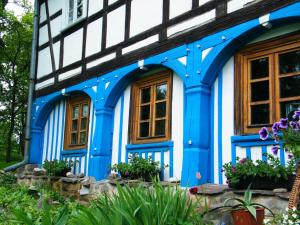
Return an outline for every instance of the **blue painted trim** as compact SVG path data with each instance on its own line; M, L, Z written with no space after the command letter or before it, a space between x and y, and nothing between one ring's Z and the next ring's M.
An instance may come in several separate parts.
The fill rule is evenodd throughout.
M56 119L55 115L56 113L56 107L54 107L53 112L52 128L51 144L50 153L50 160L53 160L52 155L53 155L54 141L54 131Z
M246 149L246 158L251 159L251 149L252 148L248 147Z
M262 146L262 160L266 162L267 162L267 156L265 155L267 152L267 146Z
M141 149L145 151L147 150L145 149L150 149L152 150L154 148L173 147L174 146L174 142L172 141L168 141L166 142L159 142L143 144L130 144L126 145L126 149L131 150L137 149Z
M236 165L236 145L232 143L231 146L231 151L232 149L231 153L231 157L232 163L234 165Z
M87 170L89 173L88 168L87 162L88 156L90 160L90 157L92 149L93 145L92 147L94 135L94 115L95 111L94 109L95 107L93 102L91 109L91 120L90 129L91 127L89 138L90 138L89 143L90 141L88 152L89 150L89 154L87 155L86 155L85 159L85 163L84 174L87 175Z
M283 144L281 144L280 147L280 161L282 165L285 165L285 151L283 147Z
M222 81L223 77L222 75L222 71L220 71L220 73L218 77L218 168L219 180L219 184L223 184L223 177L221 172L222 168L222 162L223 164L222 157L222 88L223 83Z
M124 105L124 91L121 96L121 101L120 112L119 131L119 135L118 152L118 163L122 162L121 161L122 146L123 130L123 121Z
M169 164L170 177L173 177L173 173L174 169L173 171L174 163L174 152L173 148L170 148L169 152L170 150L170 166Z
M161 167L160 166L161 172L161 176L163 181L164 179L164 152L165 151L161 150L161 157L160 161Z
M83 156L87 154L87 149L83 148L84 149L72 150L63 150L62 153L63 156L73 156L78 155Z
M65 122L65 115L66 103L64 100L63 105L62 120L62 127L61 140L61 144L60 155L60 159L62 159L62 154L64 143L64 138Z
M50 116L47 122L48 126L47 129L47 136L46 143L47 141L45 148L46 146L46 152L43 154L47 154L45 156L45 160L47 160L48 152L49 148L48 150L49 146L49 140L50 126Z
M58 133L59 135L59 129L61 129L60 125L59 127L60 120L60 116L61 108L60 106L61 102L59 102L58 107L58 111L57 122L56 137L55 149L53 150L55 151L54 154L54 158L57 159L57 154L58 142L59 138ZM64 130L60 131L63 132L63 131Z
M214 97L215 90L214 85L212 85L211 90L210 107L210 171L210 177L209 179L211 183L214 183L214 107L215 95Z

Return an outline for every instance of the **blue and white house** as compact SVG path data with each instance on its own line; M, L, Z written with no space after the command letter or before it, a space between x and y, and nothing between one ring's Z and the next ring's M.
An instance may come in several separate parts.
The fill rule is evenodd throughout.
M271 151L272 141L259 141L258 130L263 126L268 126L282 117L288 116L300 103L300 1L294 0L128 0L38 0L39 23L37 28L35 87L31 118L30 163L42 164L44 160L64 159L78 161L74 167L74 173L82 172L99 180L108 177L110 165L120 162L127 162L130 155L137 153L141 157L151 157L162 165L168 165L162 173L165 180L172 178L180 180L183 186L209 182L222 184L227 181L221 172L222 164L241 158L264 159L263 153ZM278 156L283 164L288 159L282 148ZM200 171L202 179L197 181L195 173Z

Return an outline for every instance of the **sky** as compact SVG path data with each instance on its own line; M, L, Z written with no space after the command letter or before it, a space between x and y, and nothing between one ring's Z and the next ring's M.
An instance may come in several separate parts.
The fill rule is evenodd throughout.
M15 3L14 4L15 0L8 0L8 4L6 5L6 9L9 10L14 11L14 13L16 16L20 16L23 12L22 8L20 7ZM34 1L34 0L28 0L28 1L33 7Z

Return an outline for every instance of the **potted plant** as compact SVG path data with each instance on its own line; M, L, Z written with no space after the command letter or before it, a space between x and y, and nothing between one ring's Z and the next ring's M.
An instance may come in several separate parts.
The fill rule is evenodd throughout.
M56 160L50 161L46 160L45 162L44 160L43 168L46 169L48 175L51 176L55 176L59 177L62 176L66 176L67 173L71 171L72 167L75 164L71 161L59 160L54 159Z
M294 158L290 160L287 165L281 165L280 159L271 154L266 154L267 158L267 161L260 160L256 160L254 163L253 160L245 158L240 160L238 157L236 164L230 162L223 165L223 170L222 170L225 174L229 187L237 189L246 189L252 182L252 189L263 189L272 190L276 188L287 188L289 191L292 187L295 176L294 173L294 167L295 163ZM277 155L277 150L272 153Z
M250 189L250 184L244 194L244 198L243 199L237 198L229 198L224 201L223 207L230 211L232 216L234 225L263 225L265 210L266 209L273 215L274 215L272 211L270 209L263 205L252 201L252 192ZM229 202L237 202L236 204L230 205L229 206Z

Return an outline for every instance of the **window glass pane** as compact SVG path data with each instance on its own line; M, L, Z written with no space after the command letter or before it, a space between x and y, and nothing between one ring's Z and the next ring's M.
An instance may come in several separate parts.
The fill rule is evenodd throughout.
M256 82L251 84L251 100L252 102L259 101L268 100L269 98L269 82L267 81L264 81L260 82Z
M294 111L298 109L299 107L300 109L300 100L297 100L293 101L283 102L280 104L281 114L281 118L285 118L288 117L290 121L294 120L292 116L294 115Z
M269 75L269 68L268 63L269 65L269 60L266 56L266 58L262 58L251 61L251 79L256 79L266 77L270 76Z
M80 144L85 144L86 140L86 132L81 132L80 135Z
M82 130L86 130L87 126L87 118L82 118L81 121L81 128L80 129Z
M88 115L88 105L86 104L85 103L82 107L82 117L87 117Z
M69 23L72 23L73 21L73 16L74 4L74 0L69 0L69 10L68 19Z
M159 102L161 103L156 103L156 118L165 117L166 115L166 102Z
M77 133L72 133L71 136L71 144L77 144Z
M82 17L83 13L83 6L82 1L84 0L77 0L77 18L78 18Z
M257 105L251 106L251 123L252 125L261 124L269 124L269 104L263 104L261 105Z
M155 136L164 136L165 134L165 126L166 120L157 120L159 121L155 121Z
M141 90L141 103L146 103L150 102L150 94L151 88L149 87L150 88L145 88Z
M149 122L144 122L140 123L140 132L139 137L143 138L144 137L149 137Z
M140 120L148 120L150 117L150 105L146 105L141 107L140 116Z
M294 76L282 78L280 78L280 97L282 98L289 97L300 96L300 75L296 76Z
M72 131L77 131L78 125L78 120L72 120Z
M78 106L74 106L72 109L72 117L73 119L77 119L79 116L79 107Z
M166 98L167 90L167 84L160 84L162 85L158 85L156 88L156 100L162 100Z
M280 72L281 74L288 73L296 72L300 71L300 50L298 50L296 51L290 52L282 54L279 55L279 62Z

